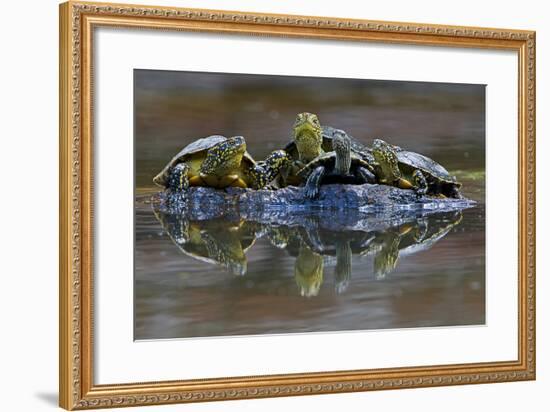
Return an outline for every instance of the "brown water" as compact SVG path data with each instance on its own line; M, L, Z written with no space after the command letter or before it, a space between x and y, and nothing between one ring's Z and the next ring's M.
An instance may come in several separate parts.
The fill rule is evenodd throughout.
M196 74L169 72L135 71L136 150L135 269L135 339L148 339L439 326L472 325L485 323L485 137L484 86L276 77ZM157 190L150 181L172 155L195 138L215 134L246 136L250 153L258 160L286 143L296 113L303 111L317 112L322 123L342 128L368 145L375 136L433 157L456 175L463 184L463 194L478 202L475 207L461 211L425 214L417 213L391 218L353 212L353 226L349 226L350 216L306 216L297 224L285 225L285 218L273 224L236 217L205 221L190 220L187 216L165 216L152 210L149 197Z

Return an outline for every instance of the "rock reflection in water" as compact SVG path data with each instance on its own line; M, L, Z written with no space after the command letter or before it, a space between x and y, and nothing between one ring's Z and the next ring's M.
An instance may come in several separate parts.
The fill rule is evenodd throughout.
M166 233L175 245L186 255L206 264L221 266L234 275L246 276L248 265L246 253L252 248L258 238L267 238L273 247L283 250L294 259L294 277L301 296L309 298L317 296L322 286L326 268L333 266L334 288L337 294L344 293L350 285L353 269L352 256L364 257L373 256L373 273L376 279L383 280L396 269L402 257L427 250L447 235L462 219L462 211L435 212L431 211L402 211L389 214L380 213L376 214L354 211L327 214L323 211L291 214L264 211L253 219L240 216L236 211L231 215L202 220L190 218L188 213L170 214L155 210L155 215Z

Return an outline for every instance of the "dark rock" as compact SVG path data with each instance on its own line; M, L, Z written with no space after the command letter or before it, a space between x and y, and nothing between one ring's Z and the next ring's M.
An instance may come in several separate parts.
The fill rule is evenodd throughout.
M384 185L343 185L336 184L321 186L319 198L312 200L305 198L303 187L289 187L277 190L258 190L234 188L219 190L203 187L193 187L185 194L162 192L153 196L152 202L155 209L168 214L185 214L194 219L210 219L218 217L238 215L247 219L278 222L282 219L287 223L300 215L313 212L317 215L338 216L338 221L349 221L352 227L358 213L362 218L367 215L375 216L380 220L419 215L456 210L472 207L476 203L468 199L435 198L427 196L417 197L415 192Z

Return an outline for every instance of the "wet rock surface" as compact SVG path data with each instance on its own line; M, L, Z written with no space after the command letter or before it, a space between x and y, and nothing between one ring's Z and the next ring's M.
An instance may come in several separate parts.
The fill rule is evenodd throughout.
M191 219L201 220L221 217L230 218L242 218L276 224L298 224L303 215L315 214L320 217L326 216L325 225L333 221L345 226L354 227L358 221L370 216L381 222L388 219L396 219L464 209L475 205L474 201L467 199L453 199L424 196L418 197L413 191L382 185L335 185L322 186L319 198L312 200L305 198L303 187L289 187L277 190L257 190L234 188L219 190L203 187L193 187L184 194L161 192L153 196L152 203L155 210L165 214L184 214Z

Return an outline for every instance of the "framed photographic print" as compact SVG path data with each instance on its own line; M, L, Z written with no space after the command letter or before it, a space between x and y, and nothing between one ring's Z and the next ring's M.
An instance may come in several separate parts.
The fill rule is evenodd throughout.
M60 405L67 409L82 409L529 380L535 379L535 32L528 31L98 3L70 2L60 5Z

